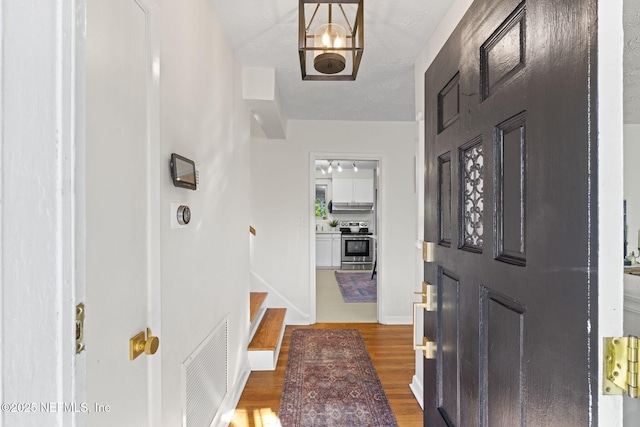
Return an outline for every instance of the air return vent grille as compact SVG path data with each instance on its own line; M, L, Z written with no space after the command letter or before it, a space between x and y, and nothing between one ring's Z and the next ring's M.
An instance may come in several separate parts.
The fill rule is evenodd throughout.
M188 358L183 364L185 391L185 404L184 427L209 427L217 413L228 391L228 321L226 317L204 340Z

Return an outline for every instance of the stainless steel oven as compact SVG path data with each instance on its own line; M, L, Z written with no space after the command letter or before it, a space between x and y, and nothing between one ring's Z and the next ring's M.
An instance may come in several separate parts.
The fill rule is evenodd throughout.
M373 266L373 240L370 234L368 235L361 233L343 233L341 239L342 246L341 255L341 268L348 270L371 270Z

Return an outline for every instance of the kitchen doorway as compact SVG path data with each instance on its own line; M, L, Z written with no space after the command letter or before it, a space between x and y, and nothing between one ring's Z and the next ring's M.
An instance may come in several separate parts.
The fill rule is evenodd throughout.
M311 278L312 294L315 298L315 322L332 323L378 323L379 314L379 267L377 261L380 211L378 201L380 160L376 158L364 158L360 156L330 155L316 155L312 162L313 189L312 194L314 217L312 224L313 239L312 262L314 273Z

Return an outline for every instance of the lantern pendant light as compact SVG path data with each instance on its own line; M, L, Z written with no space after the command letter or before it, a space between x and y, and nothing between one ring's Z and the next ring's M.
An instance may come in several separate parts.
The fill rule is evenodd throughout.
M302 76L302 80L355 80L363 53L364 44L363 21L363 0L321 1L299 0L299 52ZM309 5L314 9L311 18L307 21L305 14L305 5ZM313 71L307 61L307 52L313 52Z

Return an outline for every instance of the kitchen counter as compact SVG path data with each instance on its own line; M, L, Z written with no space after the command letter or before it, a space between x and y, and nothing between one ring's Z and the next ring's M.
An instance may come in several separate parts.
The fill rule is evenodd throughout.
M636 265L630 266L625 266L624 268L624 272L625 274L634 275L640 275L640 267Z
M316 234L341 234L341 232L337 230L316 230Z

